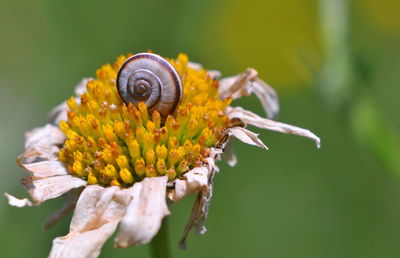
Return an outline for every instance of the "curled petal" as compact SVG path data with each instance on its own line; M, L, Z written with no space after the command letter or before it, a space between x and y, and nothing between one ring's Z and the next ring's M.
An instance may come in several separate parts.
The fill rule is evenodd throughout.
M201 187L208 185L208 176L209 172L208 168L204 167L196 167L189 171L190 172L185 173L183 177L175 180L175 187L172 191L168 192L168 198L174 202L177 202L182 199L187 195L195 193L199 191Z
M97 257L105 241L112 235L125 212L127 206L131 198L131 194L132 188L124 189L117 187L112 187L106 188L96 185L92 185L85 188L77 202L74 214L70 227L70 232L65 236L54 239L52 249L49 256L50 258L79 257Z
M180 240L179 244L179 248L184 249L186 248L186 242L188 234L193 227L195 227L198 234L205 234L206 230L204 223L208 215L208 212L212 197L213 190L214 178L215 174L220 170L215 164L215 160L220 158L221 154L221 150L217 149L211 148L210 156L206 159L207 163L206 167L208 171L208 177L207 184L200 187L196 200L193 206L190 218L185 227L183 235Z
M239 75L221 79L219 86L219 92L222 99L229 98L235 99L243 96L247 96L253 93L258 97L266 113L268 118L272 118L278 114L279 110L279 104L278 97L274 89L271 87L264 81L258 78L258 73L255 69L248 68L246 71Z
M167 176L160 177L146 178L144 180L133 185L132 199L128 207L125 215L121 222L120 231L115 240L115 247L124 248L134 245L148 243L157 233L161 225L162 220L165 216L170 214L166 202L166 194Z
M232 135L238 139L245 143L263 148L268 149L266 145L258 138L258 135L244 128L240 127L235 127L231 128L228 128L227 130L228 134Z
M30 163L35 162L39 160L56 160L56 154L59 150L58 145L61 145L65 141L65 136L59 128L49 124L43 127L34 129L25 135L25 151L17 160L19 164L25 163Z
M22 199L19 199L7 193L4 193L5 196L8 200L8 204L12 206L22 208L20 207L28 206L32 206L34 205L31 201L26 198Z
M77 97L78 96L86 92L86 86L89 81L94 80L93 78L87 77L89 78L84 78L75 86L74 93Z
M232 140L228 140L225 146L224 152L223 153L222 158L229 166L234 167L237 163L237 158L234 152L233 143L233 141Z
M20 163L20 165L35 177L48 177L64 175L68 175L68 173L65 167L61 162L57 161L40 161L38 162L30 163L26 164Z
M79 178L69 175L63 175L61 176L56 176L44 178L30 177L26 177L22 180L22 184L26 187L33 200L39 204L49 199L52 199L58 197L74 188L78 188L87 184L87 182Z
M199 63L194 62L190 61L189 61L187 65L189 68L196 70L201 70L203 68L201 64Z
M62 102L62 103L58 105L51 110L48 115L48 122L56 126L62 121L67 121L68 119L67 112L68 114L68 106L66 102Z
M263 118L251 112L239 107L231 108L227 111L228 118L236 118L240 119L246 123L250 124L257 127L270 130L289 134L293 134L309 138L315 141L318 148L320 147L320 138L310 131L309 130L290 125L284 123L278 122L268 119Z

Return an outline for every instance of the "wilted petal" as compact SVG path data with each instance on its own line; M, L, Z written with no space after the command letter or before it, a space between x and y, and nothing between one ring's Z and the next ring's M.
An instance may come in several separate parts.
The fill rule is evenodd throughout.
M48 229L58 222L58 221L70 212L73 211L79 196L83 189L72 189L72 190L68 192L64 195L66 199L62 207L49 216L46 220L43 226L44 229Z
M179 243L179 248L184 249L186 248L186 241L188 234L194 226L198 234L203 234L207 231L204 225L206 219L208 215L208 212L212 197L213 190L214 178L215 174L219 172L219 168L215 164L215 160L219 160L222 150L218 149L211 148L210 156L206 159L207 163L208 177L207 184L202 186L199 190L196 200L193 206L190 218L185 227L183 235Z
M233 141L232 140L228 140L225 146L225 147L224 151L222 155L222 159L230 166L233 167L237 164L237 158L234 152L233 143Z
M156 235L161 225L162 220L165 216L170 214L166 202L166 192L167 176L160 177L146 178L144 180L133 185L132 199L124 217L121 222L120 231L115 240L115 247L123 248L138 244L144 244L150 242L152 238Z
M105 241L112 235L125 212L128 204L131 198L131 194L132 188L124 189L117 187L112 187L106 188L96 185L92 185L85 188L80 197L77 203L72 221L70 227L70 232L65 236L56 238L53 242L52 249L49 258L86 257L97 257Z
M203 68L201 64L199 63L194 62L190 61L189 61L187 65L189 68L196 70L201 70Z
M57 160L56 154L59 150L58 145L61 145L65 141L65 136L59 128L49 124L43 127L34 129L31 131L25 134L25 151L17 160L19 164L24 163L31 163L40 160Z
M248 68L246 71L239 75L221 79L219 86L219 92L222 99L229 98L235 99L243 96L247 96L253 93L258 97L267 115L267 117L272 118L279 112L279 104L278 97L274 89L271 87L264 81L258 78L258 73L255 69Z
M26 187L33 200L39 204L49 199L52 199L58 197L74 188L78 188L87 184L87 182L79 178L69 175L63 175L61 176L56 176L44 178L30 177L26 177L22 180L22 184Z
M58 126L61 121L67 121L68 119L67 112L68 114L68 106L66 102L62 102L62 103L58 105L49 112L48 119L49 123L54 124L52 125Z
M22 208L20 207L29 206L33 206L33 203L29 200L27 198L21 199L19 199L7 193L4 193L5 196L8 200L8 204L12 206Z
M168 198L174 202L177 202L183 198L187 195L191 194L196 193L200 190L200 188L208 184L208 179L209 169L205 167L196 167L184 174L184 176L180 178L175 180L175 186L173 190L168 193Z
M256 134L244 128L240 127L234 127L232 128L228 128L227 131L230 135L232 135L238 139L245 143L263 148L268 149L266 145L258 138L258 134Z
M258 78L252 83L252 88L251 90L257 97L259 99L268 118L274 118L279 112L279 101L278 96L274 89L270 86L264 81Z
M64 175L68 175L68 173L65 167L61 162L57 161L41 161L37 162L24 164L21 163L20 165L35 177L48 177Z
M251 112L239 107L230 108L227 112L228 118L236 118L240 119L246 123L250 124L257 127L270 130L289 134L293 134L306 137L311 139L315 141L318 148L320 147L320 138L310 131L309 130L290 125L284 123L278 122L268 119L263 118Z
M83 78L75 87L74 92L75 96L78 96L86 92L86 87L88 82L95 79L89 77L87 78Z

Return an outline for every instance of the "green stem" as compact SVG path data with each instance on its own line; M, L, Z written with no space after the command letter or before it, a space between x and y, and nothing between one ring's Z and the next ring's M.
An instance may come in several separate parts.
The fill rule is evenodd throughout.
M151 257L154 258L171 258L171 252L169 244L168 223L168 219L164 218L163 222L160 229L158 233L153 239L150 245L151 245Z

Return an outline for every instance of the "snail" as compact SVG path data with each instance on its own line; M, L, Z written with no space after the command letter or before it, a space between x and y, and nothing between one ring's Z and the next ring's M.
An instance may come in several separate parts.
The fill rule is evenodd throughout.
M136 107L139 102L144 102L147 106L149 112L157 110L164 119L169 115L173 114L182 98L182 83L178 73L172 65L165 59L158 55L150 53L139 53L127 59L122 65L118 73L116 82L119 95L126 104L133 103Z

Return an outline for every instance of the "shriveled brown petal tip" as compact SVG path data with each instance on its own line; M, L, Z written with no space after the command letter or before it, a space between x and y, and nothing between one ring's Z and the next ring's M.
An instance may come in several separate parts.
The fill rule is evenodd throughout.
M143 181L133 184L132 199L121 222L120 230L115 240L115 247L124 248L134 245L148 243L157 233L161 225L162 220L165 216L170 214L166 202L166 194L167 176L160 177L146 178Z
M309 130L298 127L275 121L268 119L263 118L251 112L240 107L235 107L227 110L227 114L229 118L236 118L240 119L246 123L250 124L257 127L270 130L289 134L293 134L309 138L315 141L318 148L320 148L320 138L310 131Z
M185 173L183 177L175 180L175 188L168 193L168 198L174 202L178 202L186 196L190 194L197 193L200 189L202 187L208 184L208 176L209 172L208 168L204 167L196 167L189 171L190 172Z
M244 128L240 127L234 127L232 128L228 128L227 130L228 134L232 135L238 139L245 143L263 148L267 149L268 151L268 147L258 138L258 135Z
M56 176L44 178L31 177L27 177L23 178L22 183L27 189L33 200L39 204L49 199L52 199L58 197L74 188L78 188L87 184L87 182L79 178L69 175L63 175L61 176Z
M65 236L54 239L52 249L49 256L51 258L84 257L96 257L98 256L105 241L112 235L125 212L127 206L131 198L131 194L132 188L124 189L117 187L112 187L106 188L96 185L92 185L85 188L80 197L77 203L72 221L70 227L70 232Z
M35 205L31 202L31 201L26 198L22 199L19 199L7 193L4 193L5 196L8 200L8 204L12 206L22 208L20 207L31 206Z

